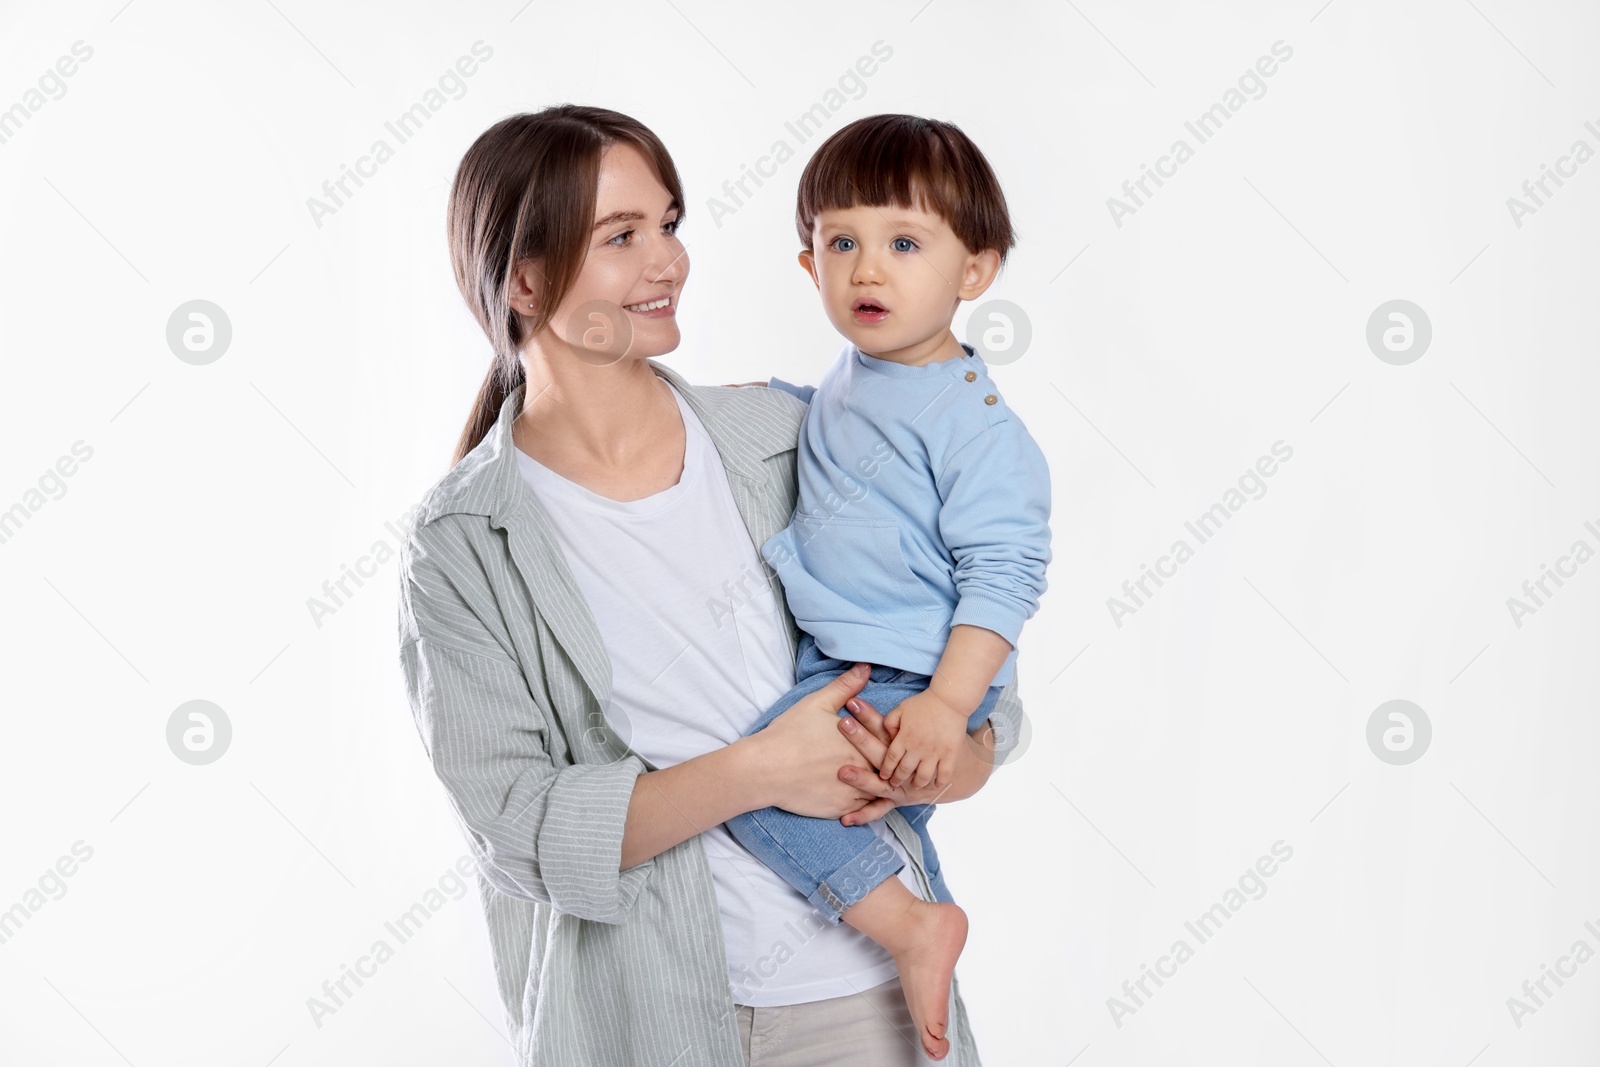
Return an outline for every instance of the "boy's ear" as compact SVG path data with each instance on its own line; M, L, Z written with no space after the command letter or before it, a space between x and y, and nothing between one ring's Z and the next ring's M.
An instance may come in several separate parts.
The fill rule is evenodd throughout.
M979 296L992 284L999 270L1000 260L998 250L988 249L969 256L963 272L959 296L960 300L972 300Z
M820 290L820 279L818 278L813 249L803 249L798 255L798 261L810 276L815 286Z

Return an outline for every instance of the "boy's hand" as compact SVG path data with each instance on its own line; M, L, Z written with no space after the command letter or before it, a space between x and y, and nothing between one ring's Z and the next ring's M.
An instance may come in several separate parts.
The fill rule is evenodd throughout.
M892 739L880 768L880 777L896 788L908 782L919 788L934 786L942 789L950 784L959 747L967 741L966 726L973 708L964 712L931 692L925 691L905 700L885 717L885 727Z

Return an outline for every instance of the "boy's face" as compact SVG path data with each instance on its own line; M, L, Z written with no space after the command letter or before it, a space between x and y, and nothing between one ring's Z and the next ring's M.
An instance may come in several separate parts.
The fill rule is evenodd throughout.
M999 255L994 250L970 253L941 216L918 208L859 206L822 212L814 221L812 250L801 251L798 259L816 283L826 313L836 329L867 355L920 366L963 354L949 328L959 301L974 299L990 285L998 269Z

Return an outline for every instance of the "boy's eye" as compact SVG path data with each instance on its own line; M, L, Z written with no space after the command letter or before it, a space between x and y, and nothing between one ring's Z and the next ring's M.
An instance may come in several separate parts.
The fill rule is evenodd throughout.
M903 237L898 237L892 241L892 247L899 252L908 252L915 251L917 246L914 241L909 238Z
M855 243L852 238L845 236L841 236L836 238L830 243L830 247L839 252L848 252L854 249Z

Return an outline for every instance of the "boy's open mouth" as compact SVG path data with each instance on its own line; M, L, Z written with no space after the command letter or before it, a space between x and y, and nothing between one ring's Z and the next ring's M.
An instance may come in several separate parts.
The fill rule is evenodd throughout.
M853 305L853 316L856 322L867 324L881 322L886 318L889 312L884 306L868 298L858 298Z

